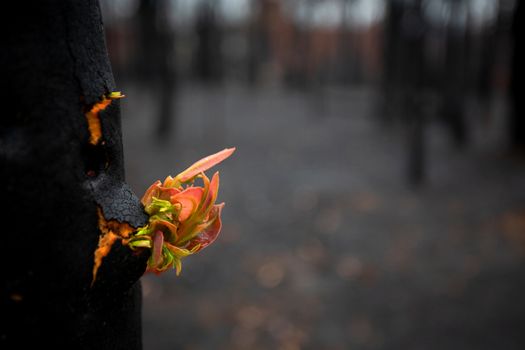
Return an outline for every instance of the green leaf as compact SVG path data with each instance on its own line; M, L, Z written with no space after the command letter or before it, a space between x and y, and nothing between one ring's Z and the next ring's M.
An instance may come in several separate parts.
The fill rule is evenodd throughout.
M138 230L134 235L134 236L149 235L151 234L151 230L149 226L150 225L146 225Z
M173 205L169 201L156 198L157 197L152 197L152 201L145 209L145 210L148 214L153 215L160 213L173 213L175 209L174 210Z
M138 240L132 241L128 244L132 247L138 248L139 247L151 248L151 241L147 239L140 239L142 240Z

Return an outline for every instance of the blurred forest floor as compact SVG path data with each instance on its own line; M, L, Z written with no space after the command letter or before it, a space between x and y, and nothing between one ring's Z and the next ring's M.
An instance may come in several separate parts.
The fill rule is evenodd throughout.
M181 87L175 99L175 120L170 137L162 142L155 134L158 91L126 83L121 87L127 98L121 101L127 180L139 196L154 181L180 172L197 159L227 147L237 146L236 154L217 167L221 174L219 201L227 202L223 215L223 231L214 245L184 261L180 278L173 271L160 276L147 275L142 278L144 299L143 326L145 350L172 349L523 349L525 342L525 162L506 152L500 140L502 110L498 106L492 122L473 118L471 143L461 153L454 149L440 125L430 121L428 128L428 181L421 189L410 188L404 175L405 151L401 126L384 127L374 116L375 94L368 88L326 89L322 91L293 91L281 87L249 88L235 84L211 87L187 84Z

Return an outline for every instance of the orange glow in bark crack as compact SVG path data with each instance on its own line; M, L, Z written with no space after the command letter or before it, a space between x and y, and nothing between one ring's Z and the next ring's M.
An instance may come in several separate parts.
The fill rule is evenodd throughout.
M119 239L123 240L123 244L126 244L131 234L135 229L127 223L122 223L115 220L106 220L101 209L97 208L99 230L101 231L101 235L99 237L99 242L94 254L94 261L92 285L95 281L98 269L100 268L103 258L107 256L116 240Z
M121 92L111 92L110 94L102 96L102 100L94 104L90 110L86 113L86 117L88 124L88 128L90 136L89 142L93 145L97 145L102 137L102 130L100 118L99 113L104 110L110 105L113 100L118 99L125 97Z

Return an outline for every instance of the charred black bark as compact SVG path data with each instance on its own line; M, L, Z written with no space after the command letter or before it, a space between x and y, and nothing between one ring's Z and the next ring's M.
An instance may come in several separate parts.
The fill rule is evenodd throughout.
M141 349L140 313L141 301L139 278L144 271L147 256L134 254L118 242L103 263L95 283L91 286L94 254L100 234L97 210L101 208L106 219L114 219L137 227L145 224L147 218L138 200L124 181L119 102L115 101L100 114L102 138L98 144L91 146L85 112L105 94L116 90L104 42L102 21L98 2L94 0L72 1L40 1L12 2L10 9L2 12L0 63L1 109L0 130L0 186L4 207L1 217L3 251L0 257L2 279L0 283L0 348L23 348L30 343L78 349Z

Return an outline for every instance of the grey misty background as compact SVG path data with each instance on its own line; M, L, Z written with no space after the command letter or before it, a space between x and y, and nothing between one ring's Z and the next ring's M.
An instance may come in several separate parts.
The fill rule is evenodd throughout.
M182 275L143 276L143 331L144 349L522 349L525 345L525 164L523 154L525 135L522 108L521 37L515 35L523 12L517 1L491 0L193 0L106 0L102 2L106 38L117 85L128 97L121 102L127 180L139 196L155 180L176 174L198 159L227 147L238 147L234 156L217 167L221 174L219 201L226 201L221 236L211 247L184 260Z

